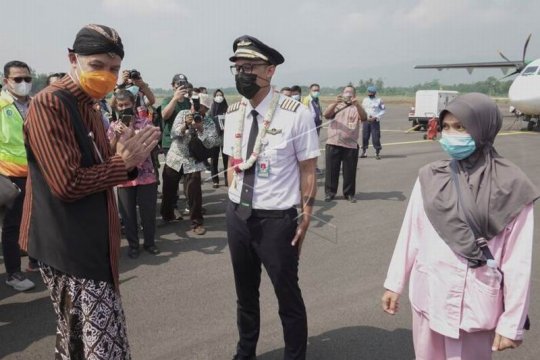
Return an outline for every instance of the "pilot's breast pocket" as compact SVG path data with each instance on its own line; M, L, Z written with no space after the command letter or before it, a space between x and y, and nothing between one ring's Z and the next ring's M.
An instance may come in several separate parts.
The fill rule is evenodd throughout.
M285 155L288 143L285 138L282 134L277 134L273 135L267 133L264 139L264 144L261 151L261 155L263 155L270 159L270 161L277 161L281 157Z

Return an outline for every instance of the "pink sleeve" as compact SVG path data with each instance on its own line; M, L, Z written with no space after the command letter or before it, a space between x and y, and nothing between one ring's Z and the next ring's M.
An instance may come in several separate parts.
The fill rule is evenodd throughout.
M417 254L417 245L416 245L418 234L417 234L418 206L423 201L422 198L419 181L417 180L413 189L405 215L403 223L397 240L392 258L389 267L386 279L383 286L388 290L401 294L409 278L411 269Z
M496 332L505 337L515 340L522 340L524 331L523 327L528 312L530 291L532 252L534 221L533 214L533 205L529 203L521 212L512 223L511 228L507 236L505 248L501 261L501 269L504 274L504 303L505 309L499 318Z
M116 121L112 122L111 122L109 127L107 131L107 136L109 143L114 138L115 134L115 132L117 125Z

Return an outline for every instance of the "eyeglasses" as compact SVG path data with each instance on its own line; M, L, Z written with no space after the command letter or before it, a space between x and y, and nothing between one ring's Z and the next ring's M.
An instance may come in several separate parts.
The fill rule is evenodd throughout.
M231 72L233 75L237 75L241 72L249 74L252 73L254 67L257 66L267 66L270 64L264 63L246 63L242 65L232 65L230 66Z
M32 81L32 77L9 77L9 79L10 79L17 83L21 83L23 80L27 83L31 83Z

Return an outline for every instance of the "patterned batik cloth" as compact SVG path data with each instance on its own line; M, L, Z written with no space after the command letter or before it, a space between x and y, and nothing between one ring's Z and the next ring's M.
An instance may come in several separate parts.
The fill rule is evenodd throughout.
M113 283L79 278L59 271L44 264L40 264L41 274L50 292L53 305L57 318L57 328L55 354L55 360L77 360L81 359L96 360L127 360L131 359L124 314L119 293L115 291Z

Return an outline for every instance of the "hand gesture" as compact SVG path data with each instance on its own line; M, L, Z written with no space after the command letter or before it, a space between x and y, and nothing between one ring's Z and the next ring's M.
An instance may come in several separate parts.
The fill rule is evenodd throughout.
M147 159L151 152L158 143L161 134L158 127L148 126L135 134L133 130L128 128L127 129L122 137L118 141L116 148L116 154L121 156L125 163L126 169L129 171Z
M144 87L146 85L142 78L142 77L138 79L132 79L133 84L139 87L140 88Z
M185 121L186 126L190 126L193 122L194 121L193 118L193 114L190 113L186 115L184 119Z
M301 220L303 221L297 226L297 231L296 229L295 235L291 243L291 246L298 246L298 255L300 256L303 243L304 240L309 226L309 222L305 220Z
M496 334L493 343L492 347L492 351L502 351L508 349L512 349L516 348L520 346L522 342L521 340L513 340L505 337L497 333Z
M394 315L399 311L399 299L400 295L399 294L389 290L386 290L381 300L382 300L382 307L385 312L389 314Z
M129 70L123 70L122 73L122 83L125 84L128 82L129 78L129 72L130 74Z
M117 121L116 125L115 123L114 132L115 136L118 137L125 133L126 132L128 128L123 122L119 121Z
M338 95L336 98L336 103L342 103L344 100L342 95Z
M175 100L181 103L188 94L188 91L186 87L182 85L183 86L179 86L175 91L173 96L173 100Z

